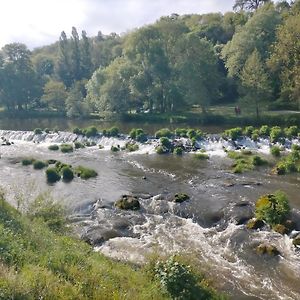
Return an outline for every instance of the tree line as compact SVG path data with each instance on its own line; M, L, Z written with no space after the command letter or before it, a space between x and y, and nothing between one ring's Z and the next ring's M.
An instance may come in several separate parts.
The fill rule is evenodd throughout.
M104 36L100 31L96 37L88 37L84 30L80 36L74 26L69 37L63 31L56 43L30 51L24 44L16 43L5 45L0 52L0 102L9 111L33 109L66 112L68 116L84 116L92 112L100 114L104 112L123 113L145 111L163 113L189 110L192 106L199 106L205 114L211 105L241 101L250 107L259 115L263 107L300 109L300 1L291 2L283 1L274 3L267 0L236 0L233 11L223 14L218 13L182 15L173 14L159 19L156 23L135 30L123 36L113 33Z

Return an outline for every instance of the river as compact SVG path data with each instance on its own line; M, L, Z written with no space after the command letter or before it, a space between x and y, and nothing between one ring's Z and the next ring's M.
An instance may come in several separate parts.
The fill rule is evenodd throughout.
M190 152L181 157L170 155L157 155L154 150L157 141L153 141L147 145L140 145L139 151L130 153L123 151L116 153L110 151L111 145L125 145L126 137L116 138L98 137L90 140L105 147L100 150L98 146L82 148L67 154L47 150L50 144L75 141L83 138L67 132L36 135L28 131L12 131L17 129L31 129L35 127L51 127L50 124L28 128L23 124L23 128L17 125L13 128L6 126L0 131L0 135L13 142L12 146L0 146L0 181L9 201L16 205L29 202L40 193L49 193L52 197L65 205L75 226L82 235L88 233L100 241L96 249L111 257L141 263L153 252L164 254L181 253L193 256L219 287L235 299L300 299L300 254L292 244L292 238L268 230L250 231L243 224L239 225L238 219L243 207L249 209L259 196L280 189L287 193L294 213L300 213L299 186L299 175L278 176L270 175L270 167L262 167L257 170L238 175L230 171L231 160L227 158L223 148L232 146L228 142L212 138L203 142L202 147L206 149L210 157L208 161L196 160ZM60 182L48 186L43 170L33 170L31 166L22 166L21 160L26 157L32 157L36 159L56 159L72 165L83 165L95 169L98 173L97 178L86 180L76 179L69 183ZM141 204L141 210L136 212L116 210L112 204L123 194L133 194L138 196ZM280 250L281 256L271 258L257 255L254 250L257 245L268 240ZM267 140L257 144L246 140L245 145L252 147L270 160ZM191 198L188 202L179 204L168 201L178 192L186 192Z

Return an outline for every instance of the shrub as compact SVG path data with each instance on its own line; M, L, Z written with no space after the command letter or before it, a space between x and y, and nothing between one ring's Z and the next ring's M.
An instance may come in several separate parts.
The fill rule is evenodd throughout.
M119 135L119 131L118 127L114 127L116 126L109 128L111 129L107 129L105 130L104 128L103 132L102 132L104 136L113 137L117 137Z
M183 137L187 138L188 137L187 135L188 129L181 128L177 128L175 131L175 135L178 137Z
M258 130L254 130L251 136L251 139L254 141L258 141L259 137L259 131Z
M284 129L284 134L285 132L286 137L290 138L295 137L297 137L298 133L298 127L296 126L292 126Z
M43 161L37 160L33 162L33 168L36 169L42 169L46 167L47 165L47 163Z
M62 173L61 172L64 167L66 167L72 168L72 166L61 162L59 161L57 161L55 164L55 167L58 173Z
M91 126L87 128L83 131L86 137L89 137L87 138L97 136L98 132L96 127L95 126Z
M159 130L155 133L155 137L157 138L161 138L163 137L167 138L171 138L173 135L172 131L167 128L164 128Z
M83 135L83 130L77 127L73 129L73 133L79 135Z
M226 136L232 139L232 140L236 140L242 136L242 128L238 127L234 128L233 128L225 131L225 136Z
M252 164L255 166L260 166L268 164L268 162L260 157L261 156L255 155L252 158Z
M130 138L131 138L137 141L142 143L146 141L147 141L147 137L143 130L144 129L139 128L137 129L132 129L129 134Z
M276 157L279 157L280 155L280 147L276 146L272 146L270 149L271 154Z
M169 152L170 151L166 148L162 146L157 146L155 149L157 154L165 154Z
M75 143L74 141L74 145L75 149L85 148L85 145L80 142L76 141Z
M160 140L160 144L164 147L168 149L168 150L171 149L172 145L170 140L166 137L161 137Z
M61 177L58 172L56 168L51 167L46 170L46 174L47 180L49 183L54 183L60 180L61 178Z
M69 153L74 151L74 149L72 145L70 144L62 144L60 147L61 152L65 153Z
M125 146L126 150L128 150L129 152L133 152L139 150L139 145L137 144L128 142L128 144L127 142Z
M279 126L275 126L271 128L270 135L270 141L274 143L274 142L278 142L281 137L283 137L283 133L280 127Z
M209 156L205 153L197 153L193 155L195 156L194 157L197 159L201 160L205 160L209 159Z
M245 127L245 128L243 132L244 135L250 137L251 137L254 131L254 127L252 126L249 126Z
M294 151L300 151L300 145L296 144L292 144L291 148L293 152Z
M34 159L30 158L28 159L23 159L22 161L22 165L25 166L31 165L34 161Z
M255 213L257 218L263 220L269 224L269 225L273 225L280 224L284 222L290 212L290 208L286 194L281 191L278 191L273 194L264 195L257 200L255 207Z
M74 176L73 170L68 166L64 166L61 171L62 176L63 180L68 181L69 181L73 180Z
M43 133L42 129L41 128L37 128L35 129L34 130L34 134L38 135Z
M187 194L183 193L177 193L179 194L175 194L174 198L174 202L177 203L181 203L186 201L190 199L190 198Z
M179 156L183 154L183 150L182 147L175 147L173 152L175 155L179 155Z
M49 132L50 134L50 129L49 128L45 128L44 131L44 132L48 134Z
M263 125L259 130L259 135L265 137L269 136L270 134L270 129L268 125Z
M94 177L96 177L98 175L96 171L92 169L81 166L77 166L79 167L76 167L74 171L77 175L78 176L83 179L88 179Z
M51 145L47 148L50 149L48 150L55 151L59 150L59 146L55 144Z

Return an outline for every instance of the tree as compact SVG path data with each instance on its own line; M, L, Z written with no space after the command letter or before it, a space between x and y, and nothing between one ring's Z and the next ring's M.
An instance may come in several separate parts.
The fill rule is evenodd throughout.
M270 0L236 0L234 5L233 8L235 10L248 10L252 11L253 10L257 10L258 8L266 3L270 2Z
M4 45L3 49L4 59L2 63L2 77L0 89L1 89L1 101L9 110L17 108L20 110L26 108L40 97L41 93L41 85L33 68L30 57L30 52L24 44L16 43Z
M259 114L262 104L268 101L269 97L270 97L271 91L270 81L268 77L265 69L264 69L261 57L258 51L255 49L249 57L246 62L241 74L241 82L245 96L245 99L252 103L254 102L256 114L257 118L259 118Z
M92 60L91 55L91 47L89 39L85 31L82 31L81 48L81 72L82 78L88 79L91 77L93 70Z
M274 76L279 77L280 87L280 96L282 101L296 103L300 110L300 12L297 14L291 14L279 28L277 32L277 40L273 47L273 51L268 64Z
M70 50L71 66L71 71L73 82L77 81L75 80L80 80L82 79L81 66L81 56L79 42L79 36L75 27L72 27L71 44Z
M70 117L83 117L89 114L89 108L87 103L84 98L83 89L83 84L85 83L77 82L76 82L71 88L68 94L68 96L66 100L66 104L67 116Z
M246 25L236 32L231 41L226 44L223 49L221 55L225 62L230 77L239 78L239 77L247 59L256 48L259 53L264 63L269 58L271 45L276 41L276 29L281 22L281 18L279 12L275 10L274 5L270 4L259 9L253 15L246 24Z
M218 60L212 44L205 39L200 39L196 33L189 33L184 35L178 45L178 50L181 54L181 57L176 67L180 75L181 81L181 87L184 91L184 94L187 102L191 104L195 104L199 105L204 113L214 97L218 97L220 78L220 74L218 71Z
M65 108L65 103L68 96L68 94L66 90L66 88L62 82L55 81L53 80L49 80L44 87L44 93L41 99L49 108L55 109L59 111L65 111L66 107Z

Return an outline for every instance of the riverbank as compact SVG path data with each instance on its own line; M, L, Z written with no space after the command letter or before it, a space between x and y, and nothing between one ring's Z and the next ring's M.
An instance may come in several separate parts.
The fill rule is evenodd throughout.
M98 253L93 252L90 246L70 236L71 228L67 226L65 218L61 210L61 206L42 196L31 206L29 211L23 215L7 203L1 194L0 201L0 231L1 235L0 270L0 299L82 299L172 299L172 293L162 287L153 267L158 264L152 261L149 265L141 267L123 263L109 259ZM202 295L206 295L206 299L226 299L217 295L215 291L207 285L202 275L190 272L184 276L190 281L180 282L182 286L179 295L183 289L192 289L194 293L190 299L198 299ZM184 264L179 264L184 268Z

